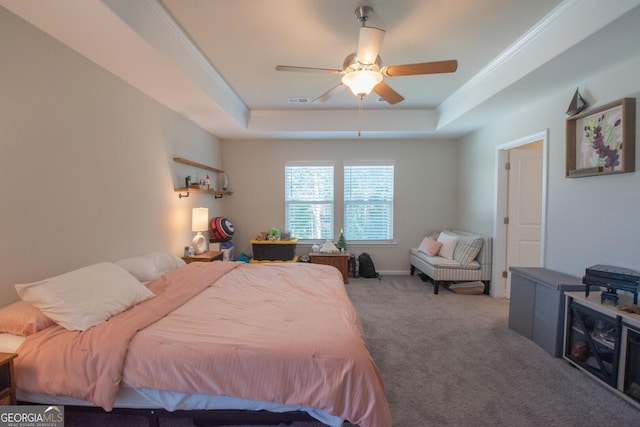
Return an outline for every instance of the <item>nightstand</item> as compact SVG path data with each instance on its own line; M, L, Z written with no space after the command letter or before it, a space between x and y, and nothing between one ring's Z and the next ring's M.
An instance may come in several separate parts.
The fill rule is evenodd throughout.
M0 406L9 405L16 405L15 379L13 361L18 355L15 353L6 353L0 352Z
M350 254L346 253L333 254L311 253L309 255L311 263L318 264L328 265L332 266L336 268L342 273L344 284L349 284L348 273L349 269L348 266L349 264Z
M223 251L209 251L201 254L183 257L181 258L188 264L194 262L210 262L218 260L223 260Z

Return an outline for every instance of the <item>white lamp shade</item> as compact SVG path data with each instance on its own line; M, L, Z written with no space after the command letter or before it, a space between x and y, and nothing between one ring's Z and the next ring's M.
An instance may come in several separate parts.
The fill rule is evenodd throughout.
M208 208L193 208L192 213L192 231L196 232L201 231L206 231L208 228Z
M369 65L375 64L385 33L384 30L372 27L360 27L359 42L357 54L357 59L359 63Z
M347 72L342 78L342 83L349 87L356 96L365 96L369 94L375 86L383 80L383 76L379 72L368 70L356 70L358 71Z

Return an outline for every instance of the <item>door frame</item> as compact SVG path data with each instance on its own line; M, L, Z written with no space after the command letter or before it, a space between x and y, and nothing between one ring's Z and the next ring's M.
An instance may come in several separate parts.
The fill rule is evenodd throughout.
M507 172L504 167L508 157L508 150L542 140L542 182L540 256L540 265L544 267L545 253L548 188L548 149L549 129L503 144L496 146L496 173L495 177L496 189L494 228L494 235L491 296L498 298L505 298L506 279L502 277L502 273L506 268L506 228L504 222L506 211L508 191L508 183Z

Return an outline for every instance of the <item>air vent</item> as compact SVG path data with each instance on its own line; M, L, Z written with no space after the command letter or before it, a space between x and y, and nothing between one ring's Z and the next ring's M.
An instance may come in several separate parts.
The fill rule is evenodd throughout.
M290 104L300 104L309 103L309 98L305 98L302 97L298 98L287 98L287 102Z

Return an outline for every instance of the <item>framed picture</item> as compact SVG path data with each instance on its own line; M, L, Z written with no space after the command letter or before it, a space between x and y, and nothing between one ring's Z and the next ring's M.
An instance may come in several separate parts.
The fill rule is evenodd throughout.
M636 115L635 98L624 98L593 110L585 112L567 119L566 124L566 177L570 178L630 172L635 171L635 119Z

